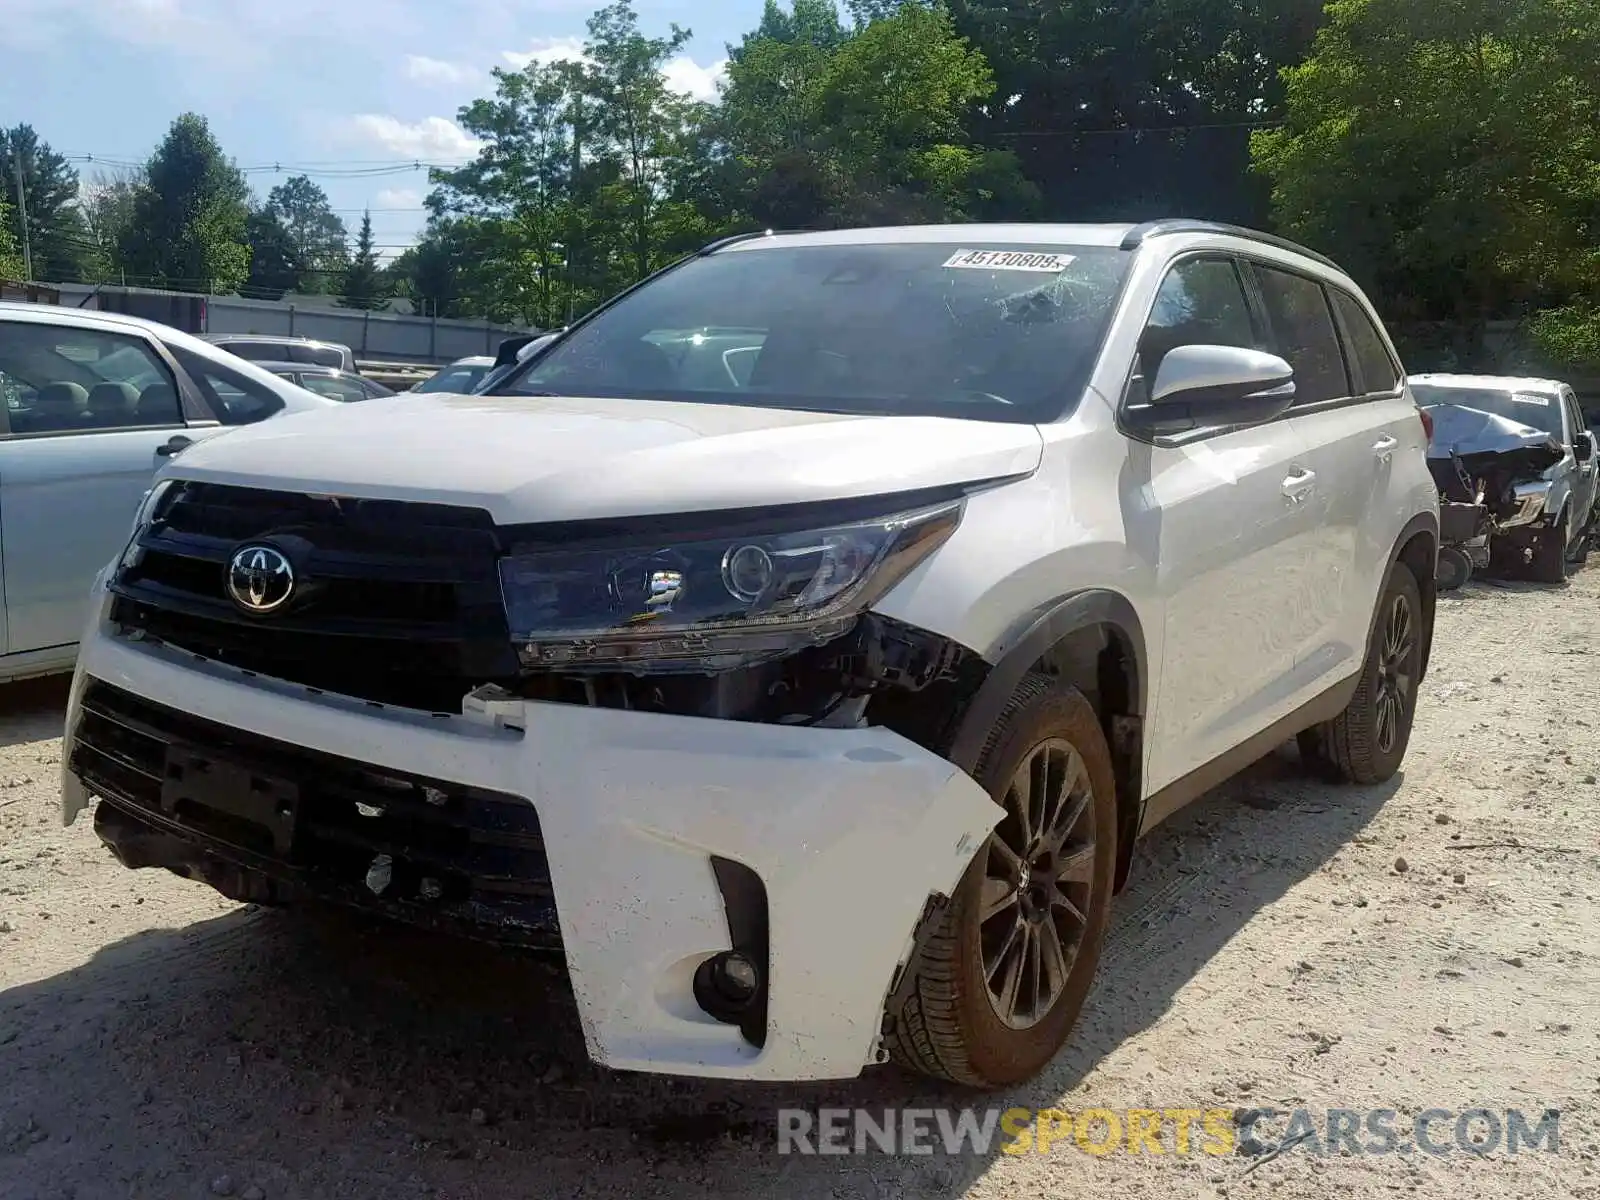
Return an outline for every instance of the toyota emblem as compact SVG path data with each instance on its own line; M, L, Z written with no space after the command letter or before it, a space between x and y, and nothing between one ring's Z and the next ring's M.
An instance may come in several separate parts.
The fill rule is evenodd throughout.
M254 615L265 615L280 609L291 599L295 588L295 576L288 558L274 547L263 545L248 545L235 552L229 562L225 586L228 596L241 610Z

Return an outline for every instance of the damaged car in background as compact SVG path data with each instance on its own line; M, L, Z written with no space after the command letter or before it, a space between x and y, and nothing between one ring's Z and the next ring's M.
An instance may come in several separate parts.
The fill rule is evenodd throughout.
M1390 340L1359 288L1330 261L1279 239L1204 222L1135 226L932 226L741 237L706 248L586 315L474 395L422 394L330 409L291 434L237 435L186 452L134 513L126 549L101 573L69 702L61 800L68 823L92 807L95 831L126 867L165 867L245 901L328 900L561 957L592 1060L612 1068L756 1080L845 1079L888 1059L948 1081L999 1088L1033 1077L1061 1049L1089 993L1112 906L1142 833L1287 739L1321 774L1364 786L1390 779L1402 764L1431 643L1438 516L1424 429Z
M1489 567L1507 573L1524 573L1538 582L1562 582L1571 568L1586 561L1596 522L1597 474L1596 443L1571 387L1555 381L1479 376L1416 375L1409 380L1412 393L1433 424L1428 462L1441 494L1440 588L1460 588L1474 571Z

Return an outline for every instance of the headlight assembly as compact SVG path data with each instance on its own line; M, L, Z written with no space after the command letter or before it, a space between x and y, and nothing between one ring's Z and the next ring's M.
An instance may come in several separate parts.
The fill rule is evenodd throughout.
M119 568L125 569L137 565L143 553L139 545L140 538L157 517L162 513L175 485L175 480L160 480L145 494L135 514L127 544L119 562Z
M957 501L885 517L768 536L706 534L664 545L644 542L624 547L514 552L500 562L501 585L510 629L524 666L549 670L719 671L786 655L805 646L827 642L849 630L857 615L949 537L958 525L963 505Z

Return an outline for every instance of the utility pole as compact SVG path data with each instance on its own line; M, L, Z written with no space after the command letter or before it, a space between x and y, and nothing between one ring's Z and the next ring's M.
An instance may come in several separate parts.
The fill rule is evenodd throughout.
M13 162L18 202L19 220L22 236L22 242L25 282L33 282L33 271L31 255L31 241L29 231L21 157L20 153L14 153Z

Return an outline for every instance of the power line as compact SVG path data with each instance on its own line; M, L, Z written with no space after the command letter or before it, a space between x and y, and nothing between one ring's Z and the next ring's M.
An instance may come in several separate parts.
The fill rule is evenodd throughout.
M411 173L427 170L453 170L469 164L471 160L452 161L413 158L384 160L346 160L338 164L283 161L237 166L241 174L292 174L320 178L374 178ZM137 170L143 168L148 160L128 158L123 156L83 153L61 156L68 162L100 165L118 169Z

